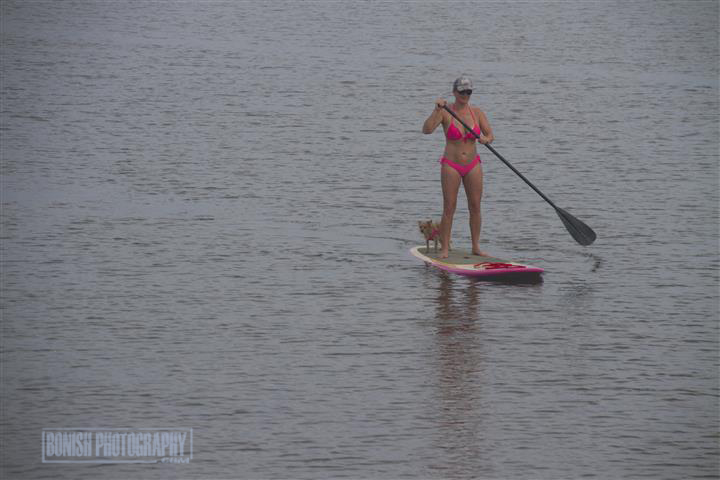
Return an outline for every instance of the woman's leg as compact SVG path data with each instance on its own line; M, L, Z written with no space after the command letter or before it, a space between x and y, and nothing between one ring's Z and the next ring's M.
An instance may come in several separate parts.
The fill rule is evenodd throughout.
M449 254L449 249L453 219L457 203L457 197L462 178L456 170L448 165L443 163L441 166L441 179L443 198L443 211L440 229L441 247L440 258L447 258Z
M477 165L463 177L463 181L468 201L470 224L470 228L472 243L472 252L476 255L486 255L486 252L481 251L479 242L482 222L481 209L481 203L483 191L483 173L481 165Z

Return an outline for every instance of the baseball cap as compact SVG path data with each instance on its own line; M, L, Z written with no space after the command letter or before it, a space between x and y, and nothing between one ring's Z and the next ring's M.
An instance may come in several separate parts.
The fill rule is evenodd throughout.
M468 75L463 74L455 80L453 84L453 90L460 92L467 90L472 90L472 81Z

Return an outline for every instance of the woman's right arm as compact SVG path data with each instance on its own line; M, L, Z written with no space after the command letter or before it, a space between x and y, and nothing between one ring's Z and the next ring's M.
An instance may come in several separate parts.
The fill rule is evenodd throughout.
M438 99L434 110L426 120L423 125L422 130L423 134L431 134L442 122L444 117L443 113L443 108L447 102L443 99Z

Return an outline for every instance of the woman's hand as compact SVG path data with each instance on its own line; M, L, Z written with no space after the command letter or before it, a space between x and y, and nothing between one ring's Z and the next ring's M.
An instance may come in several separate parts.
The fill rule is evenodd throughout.
M491 133L488 135L481 133L478 139L478 142L482 144L491 144L494 139L494 135Z
M435 102L435 110L443 110L443 107L445 107L447 103L447 101L446 100L442 98L438 98Z

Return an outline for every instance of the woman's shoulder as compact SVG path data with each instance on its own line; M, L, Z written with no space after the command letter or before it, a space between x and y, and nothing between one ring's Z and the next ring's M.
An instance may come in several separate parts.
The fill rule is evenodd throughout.
M476 118L480 119L484 121L487 121L487 116L486 114L481 108L477 107L473 107Z

